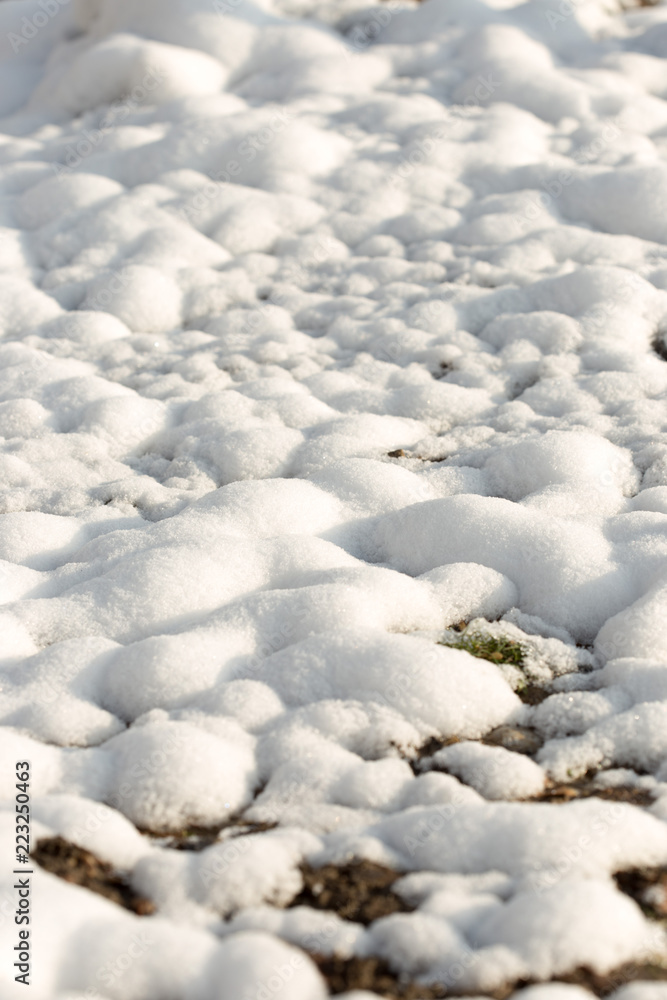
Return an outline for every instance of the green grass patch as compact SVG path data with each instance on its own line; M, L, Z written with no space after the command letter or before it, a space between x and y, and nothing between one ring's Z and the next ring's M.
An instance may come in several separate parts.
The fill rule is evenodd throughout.
M476 632L468 633L462 633L458 639L450 641L441 640L438 644L452 648L464 650L476 657L485 659L498 664L509 664L520 668L524 662L525 651L522 644L509 638Z

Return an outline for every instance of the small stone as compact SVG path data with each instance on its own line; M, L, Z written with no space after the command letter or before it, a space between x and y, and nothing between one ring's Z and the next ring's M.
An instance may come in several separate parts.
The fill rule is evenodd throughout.
M508 750L532 756L541 748L543 741L536 731L527 727L506 725L502 725L495 728L484 737L482 743L493 746L501 746Z

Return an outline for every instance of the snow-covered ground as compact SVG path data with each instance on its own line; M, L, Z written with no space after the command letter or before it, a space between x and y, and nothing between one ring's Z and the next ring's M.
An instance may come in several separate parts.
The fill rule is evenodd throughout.
M31 761L32 839L60 835L115 866L158 910L144 917L37 868L33 880L31 1000L319 1000L328 989L309 955L378 956L409 980L479 995L516 983L556 981L581 966L599 973L667 958L664 930L610 876L667 861L667 250L667 6L621 8L615 0L427 0L321 0L6 0L0 6L0 562L2 854L0 860L0 992L8 1000L28 993L14 978L14 763ZM397 870L406 909L363 926L316 909L287 907L303 885L300 866L365 859ZM523 665L501 664L440 643L461 640L449 626L475 619L472 629L520 643ZM544 791L584 778L609 794L554 803ZM529 986L525 1000L587 1000L582 986ZM667 985L628 982L618 1000L665 1000ZM487 735L502 724L534 741L529 755ZM195 850L178 849L198 827L222 831Z

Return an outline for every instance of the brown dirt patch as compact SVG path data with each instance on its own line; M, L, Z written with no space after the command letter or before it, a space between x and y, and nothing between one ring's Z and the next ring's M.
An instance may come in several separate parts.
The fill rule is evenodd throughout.
M649 963L640 964L628 963L607 974L601 975L586 968L580 968L569 974L560 977L559 981L584 987L600 997L605 997L628 983L645 981L667 981L667 968Z
M416 774L421 774L422 772L419 766L419 762L433 755L442 749L460 742L460 738L456 736L447 738L431 737L428 741L418 748L416 755L408 760Z
M511 751L531 756L539 750L543 741L537 732L531 728L519 726L501 725L488 733L480 742L487 745L503 747ZM419 747L413 756L401 755L411 766L415 774L423 773L421 766L422 761L432 756L443 748L462 742L458 736L451 737L432 737Z
M308 866L301 867L305 886L291 903L291 907L304 905L319 910L333 911L341 918L366 925L380 918L399 912L410 912L413 908L406 905L400 897L390 889L401 875L393 870L369 861L361 860L342 866L328 865L315 869Z
M616 873L614 877L619 889L635 900L649 918L661 920L667 918L667 867L633 869L629 871Z
M663 360L667 361L667 348L666 335L665 331L660 331L655 336L652 342L652 347L656 354Z
M544 687L533 683L529 683L519 688L515 692L523 703L533 706L540 704L550 696L553 692Z
M568 783L558 783L548 782L543 793L533 801L547 802L556 804L560 804L582 798L597 798L607 801L627 803L639 806L649 806L653 801L653 795L649 790L630 786L619 786L601 787L596 784L593 778L586 776L578 780Z
M343 866L328 865L318 869L302 868L305 884L303 891L292 901L291 906L304 905L336 912L341 918L366 924L395 912L406 912L410 909L391 889L400 876L395 871L369 861L359 861ZM333 996L353 990L366 990L386 1000L438 1000L449 995L461 995L459 990L440 984L422 986L397 975L385 960L375 957L343 957L312 954L312 958L317 965ZM598 997L606 997L624 985L633 982L667 981L667 968L651 963L626 963L604 976L586 968L579 968L552 981L582 986ZM663 917L667 915L667 867L618 873L615 877L620 888L636 899L649 916ZM485 994L491 1000L508 1000L517 989L536 984L533 980L508 983ZM645 894L657 886L665 889L665 902L656 908L653 901L645 902Z
M276 822L259 822L242 820L235 824L230 830L229 834L230 838L234 838L251 834L261 833L273 830L277 828L279 824Z
M349 959L312 955L313 958L333 995L353 990L367 990L389 1000L433 1000L446 997L446 989L438 987L426 987L407 982L401 982L384 961L373 957L365 958L354 957Z
M667 977L667 968L649 963L627 963L606 974L599 974L586 967L581 967L548 981L552 983L562 983L581 986L596 996L605 997L631 982L646 982L665 981ZM529 986L542 985L542 981L527 979L503 986L487 994L493 1000L508 1000L516 991Z
M636 7L649 7L658 5L661 0L621 0L621 5L624 10L630 10Z
M245 835L264 832L276 828L277 823L260 823L242 820L238 820L231 823L209 828L193 826L165 838L160 838L162 845L171 849L196 852L204 850L220 840L223 830L226 838L231 839Z
M436 457L425 456L414 453L406 452L403 448L398 448L387 453L387 457L396 459L401 458L408 458L417 459L429 463L436 463L444 461L449 455L443 455Z
M398 978L385 961L373 957L363 958L353 957L348 959L313 954L312 958L326 981L332 996L352 990L367 990L387 1000L439 1000L449 995L466 996L455 989L447 988L443 985L424 986ZM587 968L580 968L550 981L582 986L598 997L605 997L627 984L633 982L654 982L667 980L667 969L659 965L628 963L607 974L601 975ZM532 980L523 980L518 982L508 983L485 994L491 1000L508 1000L517 990L529 986L542 984Z
M209 828L192 826L165 837L159 837L162 846L181 851L202 851L217 841L222 827Z
M31 855L32 859L44 869L66 881L86 888L141 916L149 915L155 911L155 906L151 901L136 894L127 883L123 876L114 870L110 864L101 860L90 852L58 836L39 840Z

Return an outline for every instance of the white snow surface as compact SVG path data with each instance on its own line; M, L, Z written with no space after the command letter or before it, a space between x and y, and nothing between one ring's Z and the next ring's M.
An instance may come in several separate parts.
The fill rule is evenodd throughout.
M381 955L399 975L480 996L509 982L534 981L520 1000L591 1000L583 987L547 982L583 965L603 975L624 963L667 960L664 933L610 877L619 870L667 864L667 9L611 0L106 0L3 0L0 13L0 695L1 792L0 993L9 1000L26 995L6 960L13 947L14 760L31 761L32 838L60 834L118 868L158 909L144 918L37 868L33 877L32 1000L323 1000L328 989L309 954ZM302 887L301 864L378 861L403 873L397 889L414 908L363 926L308 908L283 909ZM468 621L525 645L528 681L548 686L546 701L522 703L522 672L450 647L453 625ZM648 807L595 798L560 805L536 801L547 784L581 778L593 769L599 787L638 786L654 795ZM481 740L499 725L531 727L544 743L532 757ZM177 850L171 836L198 826L221 832L201 851ZM666 983L630 982L613 1000L667 1000ZM409 764L433 737L442 745L420 768Z

